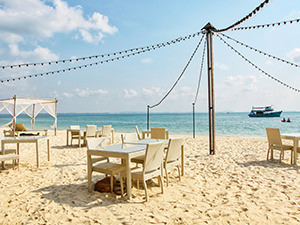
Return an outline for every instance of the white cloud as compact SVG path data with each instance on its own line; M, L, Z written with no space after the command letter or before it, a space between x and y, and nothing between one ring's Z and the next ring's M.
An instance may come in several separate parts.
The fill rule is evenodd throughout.
M229 86L236 89L240 89L242 91L247 91L256 90L256 84L257 80L255 76L249 75L251 76L245 76L240 75L236 76L228 76L225 81L224 83Z
M288 57L292 60L296 62L300 62L300 48L296 48L294 49L288 53L287 54Z
M20 51L18 45L14 44L9 44L9 51L10 55L14 57L18 57L28 61L39 61L56 60L59 58L56 54L52 53L48 48L44 48L40 46L37 46L34 50L30 51Z
M144 63L149 64L153 63L153 59L149 58L145 58L147 59L142 59L141 62Z
M165 93L164 92L161 88L157 87L153 87L150 89L143 88L142 91L143 95L150 96L156 95L161 96Z
M57 82L58 87L59 86L60 86L62 82L59 80Z
M230 68L229 66L222 63L220 63L216 62L215 65L215 67L219 69L228 71Z
M125 92L124 97L127 98L132 98L137 96L137 92L134 90L130 90L124 89L124 94Z
M74 95L75 94L64 92L65 93L61 94L67 98L72 98Z
M79 88L75 89L75 93L80 97L85 97L97 95L107 94L108 92L105 90L99 89L94 91L89 89L89 88L84 89L86 90L77 89Z
M46 38L54 36L55 33L75 31L79 31L84 40L90 42L92 40L96 43L100 41L104 33L113 34L119 30L114 26L109 25L109 18L95 11L91 17L84 18L82 9L80 6L70 7L67 2L60 0L45 1L39 0L2 0L0 3L0 31L6 35L2 35L1 40L2 40L8 43L14 43L22 41L24 37L37 38ZM90 33L91 38L87 38L87 33Z

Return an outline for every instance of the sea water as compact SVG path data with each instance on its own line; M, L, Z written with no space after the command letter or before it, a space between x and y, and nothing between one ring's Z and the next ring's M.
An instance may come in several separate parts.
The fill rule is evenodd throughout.
M265 118L249 118L247 112L238 112L222 113L215 113L215 132L217 136L233 136L256 137L266 137L265 127L280 128L282 133L289 133L300 132L300 112L283 112L281 117ZM135 132L135 126L138 126L140 131L147 129L147 116L143 113L100 114L92 114L82 113L78 114L66 113L59 113L57 125L58 129L66 129L70 127L70 125L79 125L83 128L87 125L96 125L101 128L104 125L112 125L116 132ZM152 113L150 116L150 127L166 127L169 131L170 134L184 134L193 135L193 117L192 113ZM195 129L196 135L209 135L209 122L207 113L195 113ZM47 114L39 114L35 120L35 129L50 129L54 122L54 118ZM22 114L17 117L17 123L23 123L27 128L31 128L31 120L26 114ZM13 118L9 115L0 114L0 127L8 122ZM291 122L281 122L282 117L290 118Z

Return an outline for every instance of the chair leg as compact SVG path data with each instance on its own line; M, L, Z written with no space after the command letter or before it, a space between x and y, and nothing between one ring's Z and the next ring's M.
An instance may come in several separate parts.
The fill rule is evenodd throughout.
M270 149L269 147L267 154L267 162L269 159Z
M280 162L281 163L282 156L282 152L284 151L280 151L279 163Z
M165 167L166 181L167 187L169 183L168 170L167 172L167 167L165 166Z
M120 180L121 192L121 197L125 196L124 195L124 189L123 178L124 177L120 176Z
M159 178L161 185L161 192L163 195L164 192L164 190L163 185L164 187L163 182L163 177L161 176L159 176Z
M148 199L148 194L146 182L147 181L143 180L143 183L145 191L146 201L148 201L149 197Z
M139 179L137 179L137 189L139 189Z
M180 166L178 164L177 166L179 177L179 181L181 181L181 177Z

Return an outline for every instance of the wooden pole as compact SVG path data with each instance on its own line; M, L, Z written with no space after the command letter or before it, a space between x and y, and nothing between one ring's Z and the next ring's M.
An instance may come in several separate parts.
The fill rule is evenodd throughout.
M55 118L54 131L56 137L57 134L57 103L58 101L55 97Z
M215 29L209 22L204 28L207 32L206 31L207 41L207 49L208 69L208 102L209 122L209 154L214 156L215 152L215 119L214 98L214 83L213 62L213 44L212 39L213 31L215 31Z
M151 106L147 105L147 131L149 131L149 122L150 118L148 117L150 117L149 113L149 109L150 107ZM147 132L147 137L149 137L149 132Z
M13 123L13 135L15 138L16 124L16 96L15 94L13 98L14 100L14 108Z
M193 138L195 138L195 103L192 103L193 107Z
M35 115L35 104L33 104L33 108L32 121L31 120L32 125L32 129L34 129Z

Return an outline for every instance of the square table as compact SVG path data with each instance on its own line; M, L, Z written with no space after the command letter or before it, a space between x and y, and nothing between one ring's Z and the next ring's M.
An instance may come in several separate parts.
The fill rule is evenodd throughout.
M143 139L145 140L140 140L136 143L129 143L110 145L105 147L105 149L101 150L96 149L94 150L92 149L88 150L87 156L88 158L88 164L92 163L91 162L91 156L94 155L92 156L98 155L96 156L110 157L119 158L123 160L126 166L127 188L127 195L130 201L132 199L131 182L131 160L132 158L140 156L145 155L145 151L148 143L153 143L161 141L164 141L167 146L169 141L170 140L150 139ZM182 175L184 175L184 149L182 145L181 152L182 156L181 161L182 165Z
M38 147L39 141L43 140L47 140L47 145L48 161L50 161L50 150L49 146L50 146L49 140L49 136L26 136L22 137L17 137L5 138L1 140L2 154L5 154L5 144L12 144L16 143L17 145L17 154L19 154L19 144L22 143L35 143L36 145L36 157L37 167L39 167L39 149ZM4 166L4 163L2 163L2 166Z
M298 147L298 143L300 139L300 133L283 133L285 134L281 134L281 138L284 139L293 140L293 149L294 155L293 164L296 164L297 162L298 153L297 152Z

